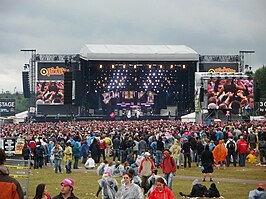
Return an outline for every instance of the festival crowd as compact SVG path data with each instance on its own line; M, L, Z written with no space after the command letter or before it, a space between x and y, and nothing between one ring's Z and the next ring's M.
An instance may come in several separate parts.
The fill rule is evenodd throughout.
M266 165L266 126L264 121L239 122L239 121L226 123L216 122L207 125L203 123L183 123L179 121L165 120L147 120L143 121L83 121L34 123L16 124L6 124L1 128L0 137L20 137L25 139L25 144L22 151L23 159L34 159L34 169L42 168L44 164L50 164L54 166L54 173L62 172L62 160L66 173L71 173L73 169L78 169L78 163L80 159L87 169L93 169L99 163L97 173L103 177L98 181L99 187L95 197L102 191L103 198L141 198L145 196L149 198L175 198L171 189L176 170L181 168L188 169L194 164L202 169L203 177L202 181L206 181L208 176L210 181L213 181L212 175L214 165L219 169L225 169L231 165L245 168L246 162L257 163L261 165ZM210 188L194 188L201 184L197 181L193 183L192 193L186 195L180 192L182 196L196 197L200 196L215 197L220 196L219 192L213 182ZM118 189L118 183L112 176L122 176L122 186ZM163 177L157 175L157 168L162 168ZM210 195L210 191L215 189L214 195Z

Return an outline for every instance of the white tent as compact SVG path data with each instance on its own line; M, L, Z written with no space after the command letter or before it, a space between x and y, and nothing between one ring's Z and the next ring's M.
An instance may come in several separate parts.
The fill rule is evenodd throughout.
M92 44L86 44L80 51L80 57L85 60L105 60L112 61L110 60L119 61L199 61L199 54L191 48L184 45L114 45Z
M28 111L24 111L19 113L18 112L15 116L11 116L7 118L9 119L13 119L13 123L20 123L25 121L25 119L28 115Z
M196 118L195 112L182 116L181 117L181 122L195 122L195 118Z

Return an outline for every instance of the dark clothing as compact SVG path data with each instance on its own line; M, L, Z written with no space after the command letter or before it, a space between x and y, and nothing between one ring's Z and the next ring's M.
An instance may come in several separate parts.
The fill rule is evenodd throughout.
M100 151L99 146L97 142L93 142L90 146L89 148L91 152L91 156L94 160L96 164L97 163L99 162L99 149Z
M116 137L113 141L113 149L116 150L120 148L120 140L117 138Z
M208 163L213 164L214 162L214 160L212 152L208 150L204 150L201 154L201 158L202 164Z
M52 198L55 199L64 199L62 195L62 193L60 193L60 194ZM74 193L71 193L71 196L66 199L80 199L74 195Z
M210 186L209 190L205 193L205 197L211 197L209 198L214 197L220 197L220 194L215 184L216 183L212 183Z
M181 196L192 197L203 197L203 196L207 191L207 190L206 186L204 186L200 184L195 184L197 185L193 185L192 190L190 194L186 195L181 192L180 193Z
M157 140L157 150L162 151L164 151L164 142L163 144L162 140Z

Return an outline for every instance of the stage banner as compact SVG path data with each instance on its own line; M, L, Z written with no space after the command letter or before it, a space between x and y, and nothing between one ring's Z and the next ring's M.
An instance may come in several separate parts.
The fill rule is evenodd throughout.
M16 107L15 99L11 99L3 98L4 99L0 99L0 116L14 116L15 114L15 105Z
M260 114L261 116L265 116L266 114L266 98L260 98L259 107Z
M211 72L215 73L217 72L221 73L236 72L238 71L238 68L239 64L237 63L200 63L200 72Z
M78 67L78 63L76 62L71 63L71 66L66 66L64 62L38 62L37 71L37 80L46 81L51 81L64 80L64 73L67 72L71 72L73 68L77 68Z

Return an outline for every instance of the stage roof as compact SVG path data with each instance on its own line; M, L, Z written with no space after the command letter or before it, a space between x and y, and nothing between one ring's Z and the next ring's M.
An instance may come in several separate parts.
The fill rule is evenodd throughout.
M191 48L184 45L113 45L91 44L86 44L80 51L80 57L85 60L92 60L115 61L199 61L199 54Z

